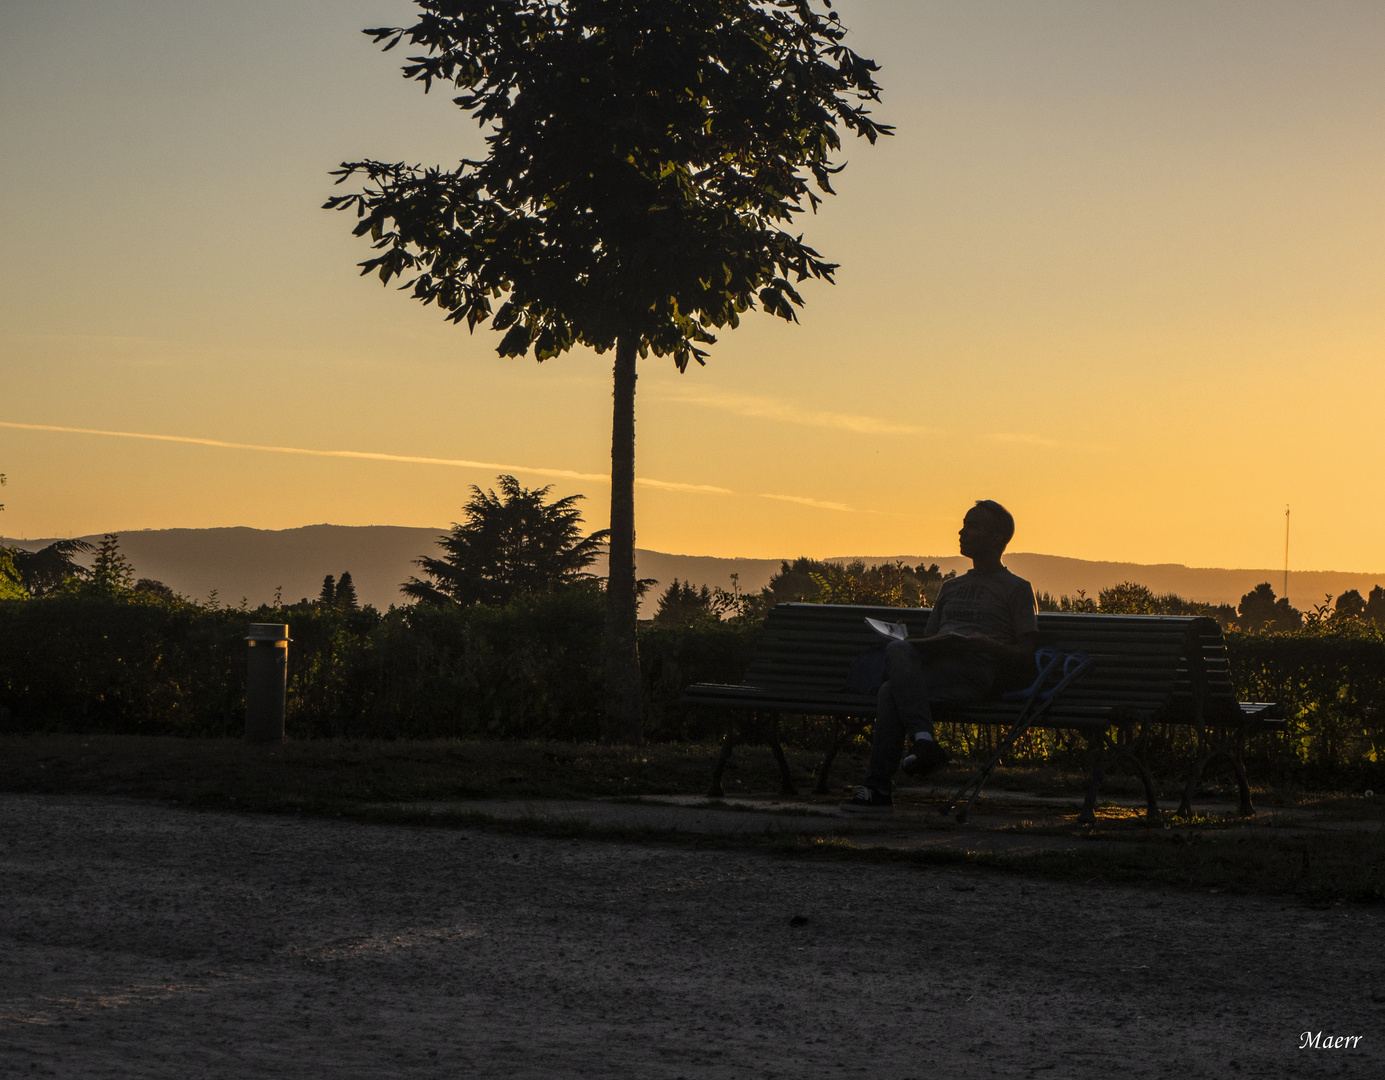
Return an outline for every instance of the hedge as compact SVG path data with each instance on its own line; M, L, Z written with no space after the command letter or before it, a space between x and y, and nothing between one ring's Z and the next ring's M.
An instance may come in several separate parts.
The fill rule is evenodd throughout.
M291 737L597 739L602 725L601 645L604 606L598 592L578 589L495 607L340 610L307 603L279 609L217 610L144 596L67 595L35 600L0 600L0 731L106 732L227 736L243 730L246 625L253 621L287 621L291 629L288 730ZM1240 698L1279 701L1290 720L1284 733L1257 736L1249 749L1256 773L1322 785L1381 786L1385 778L1385 637L1374 625L1343 619L1284 634L1226 634ZM757 626L752 622L703 622L690 628L642 625L639 639L646 694L646 734L652 740L706 740L720 736L726 716L679 705L682 688L694 681L736 682L745 671ZM823 735L819 723L790 725L791 740L816 743ZM1029 746L1030 757L1072 748L1046 737ZM1173 730L1164 749L1185 757L1187 733ZM992 733L972 732L979 747Z

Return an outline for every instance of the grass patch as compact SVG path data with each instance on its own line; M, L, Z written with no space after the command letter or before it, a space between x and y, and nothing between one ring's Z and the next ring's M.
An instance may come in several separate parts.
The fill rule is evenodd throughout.
M1055 878L1111 885L1159 885L1212 893L1294 896L1312 905L1346 901L1376 904L1385 898L1385 834L1336 835L1319 833L1290 837L1246 830L1225 835L1173 832L1165 837L1153 836L1139 844L1119 849L1096 844L1076 853L1030 853L984 857L981 861Z
M188 804L259 809L310 808L327 805L495 798L583 798L706 793L715 748L696 744L655 744L640 748L553 742L312 740L253 747L239 740L140 736L35 734L0 737L0 791L76 794L104 794L166 799ZM728 795L777 790L780 778L770 753L751 747L731 761L723 781ZM810 786L814 762L808 753L790 754L792 769L803 790Z

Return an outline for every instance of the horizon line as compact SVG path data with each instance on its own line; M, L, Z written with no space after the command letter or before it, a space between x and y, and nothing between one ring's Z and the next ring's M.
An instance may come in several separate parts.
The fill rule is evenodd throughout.
M878 565L899 560L934 561L965 560L966 556L929 554L860 555L790 556L715 555L680 553L636 545L635 550L677 558L710 559L721 561L776 562L791 561L800 557L814 558L824 562L864 561L869 565ZM283 533L315 528L346 529L407 529L445 534L450 531L448 527L377 524L363 525L344 525L327 522L277 528L244 525L148 527L108 531L118 536L143 533L172 532L208 532L222 530L243 530L268 533ZM1093 565L1132 566L1152 569L1166 567L1192 571L1273 573L1283 575L1283 567L1225 566L1200 566L1177 562L1141 562L1134 560L1089 558L1028 551L1006 552L1006 557L1028 556L1063 560ZM1335 574L1365 577L1379 577L1385 584L1385 570L1380 571L1304 568L1290 571L1290 578L1297 574ZM32 539L0 535L0 541L29 544L73 538L84 539L105 536L108 532L94 531L66 537L54 535Z

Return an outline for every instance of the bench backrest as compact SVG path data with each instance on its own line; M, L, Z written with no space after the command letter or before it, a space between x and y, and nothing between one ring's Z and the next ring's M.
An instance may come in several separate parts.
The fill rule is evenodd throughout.
M1216 621L1204 617L1073 614L1043 612L1039 614L1039 644L1087 652L1097 660L1093 669L1063 696L1065 707L1106 706L1157 714L1168 719L1190 722L1234 715L1239 708L1233 691L1224 641ZM927 609L793 603L777 605L768 615L756 643L745 682L764 688L840 694L851 662L863 651L883 641L863 623L866 615L908 625L911 636L921 635L931 612Z

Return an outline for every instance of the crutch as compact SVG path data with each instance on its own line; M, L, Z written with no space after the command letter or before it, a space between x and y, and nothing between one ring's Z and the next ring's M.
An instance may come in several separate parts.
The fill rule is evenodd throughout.
M1029 688L1002 695L1005 701L1023 701L1019 716L1007 732L996 750L978 772L968 780L951 800L939 810L945 816L965 797L965 803L957 814L957 822L966 823L972 805L1001 759L1046 711L1058 695L1085 672L1093 663L1092 658L1081 652L1064 653L1048 646L1036 650L1035 659L1039 674ZM1044 688L1051 678L1057 678L1052 687Z

